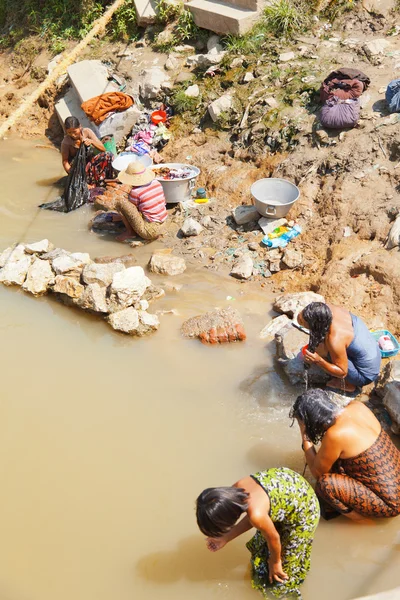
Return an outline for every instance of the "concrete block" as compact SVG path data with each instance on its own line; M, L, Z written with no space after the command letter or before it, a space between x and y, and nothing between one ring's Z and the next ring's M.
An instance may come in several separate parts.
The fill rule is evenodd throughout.
M108 68L98 60L83 60L83 61L75 63L68 68L68 75L72 84L81 103L99 95L112 91L118 91L118 86L113 82L108 80Z
M81 103L72 87L61 100L57 102L55 106L55 110L58 117L63 128L65 119L70 116L74 116L78 118L83 127L89 128L97 134L95 135L99 135L99 131L96 125L90 121L80 107Z
M252 10L236 4L227 2L206 0L192 0L186 4L192 13L195 22L198 26L215 32L221 34L229 34L240 35L246 33L254 24L260 14L259 10Z
M136 11L136 18L138 26L146 26L155 22L156 18L156 0L134 0L134 3Z

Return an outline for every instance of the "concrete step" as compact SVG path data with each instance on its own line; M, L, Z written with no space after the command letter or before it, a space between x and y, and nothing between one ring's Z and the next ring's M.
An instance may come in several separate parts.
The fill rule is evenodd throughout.
M107 92L114 91L118 91L118 86L113 82L108 80L109 73L107 67L99 60L84 60L71 65L67 70L69 78L78 97L82 103L92 98Z
M151 24L155 22L156 18L156 0L134 0L134 3L136 11L136 18L138 26L146 26Z
M95 135L99 135L99 131L95 124L91 122L81 108L81 102L73 88L70 88L63 98L58 101L55 105L55 110L63 129L64 127L64 122L67 117L74 116L78 118L82 126L89 128L97 134Z
M196 25L202 28L207 29L219 34L228 34L241 35L249 31L260 15L259 11L241 7L234 4L221 1L203 0L192 0L186 5L192 13Z

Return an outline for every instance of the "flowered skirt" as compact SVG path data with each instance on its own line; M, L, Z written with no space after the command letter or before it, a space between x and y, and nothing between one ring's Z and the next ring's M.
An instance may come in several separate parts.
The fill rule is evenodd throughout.
M97 187L105 187L105 179L113 179L114 175L114 171L112 166L113 156L111 152L101 152L92 158L87 162L86 169L87 185L94 185Z

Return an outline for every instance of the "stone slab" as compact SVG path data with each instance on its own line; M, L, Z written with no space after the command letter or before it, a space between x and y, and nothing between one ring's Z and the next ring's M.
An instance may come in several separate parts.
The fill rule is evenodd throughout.
M156 0L134 0L134 3L136 11L136 18L138 26L146 26L151 24L155 22L156 18Z
M193 0L186 5L192 13L196 25L202 28L210 30L220 34L229 34L240 35L249 31L256 21L260 14L258 10L253 10L230 3L218 1L204 0Z

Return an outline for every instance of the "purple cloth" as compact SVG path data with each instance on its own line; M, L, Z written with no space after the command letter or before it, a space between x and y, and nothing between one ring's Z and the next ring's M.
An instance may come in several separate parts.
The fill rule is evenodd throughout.
M320 119L322 126L329 129L341 129L352 128L358 123L360 111L360 104L358 99L341 100L335 96L327 100L321 110Z

